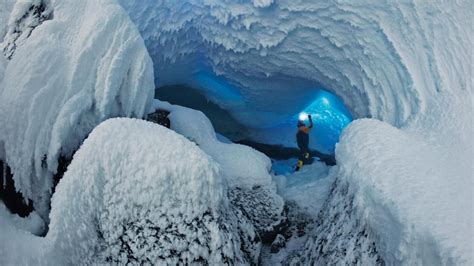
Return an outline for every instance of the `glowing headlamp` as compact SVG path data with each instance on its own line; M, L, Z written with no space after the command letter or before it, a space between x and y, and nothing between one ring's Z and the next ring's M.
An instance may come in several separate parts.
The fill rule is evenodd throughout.
M308 114L304 112L303 112L299 114L299 119L300 121L304 121L308 119Z

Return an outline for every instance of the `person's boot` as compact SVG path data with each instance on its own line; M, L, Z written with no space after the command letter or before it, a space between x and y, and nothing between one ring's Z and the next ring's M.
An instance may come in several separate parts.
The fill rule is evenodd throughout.
M298 171L299 171L303 164L303 161L302 160L298 160L297 163L296 167L295 168L295 172Z

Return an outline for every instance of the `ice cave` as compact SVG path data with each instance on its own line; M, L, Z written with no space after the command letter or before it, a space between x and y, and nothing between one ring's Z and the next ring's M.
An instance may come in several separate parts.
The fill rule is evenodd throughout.
M474 244L473 37L472 3L468 0L342 1L278 0L132 0L0 0L0 265L383 265L474 265Z

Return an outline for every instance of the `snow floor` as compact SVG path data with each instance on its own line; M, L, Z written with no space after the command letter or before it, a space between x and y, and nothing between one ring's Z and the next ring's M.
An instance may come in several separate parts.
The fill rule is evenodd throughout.
M294 204L291 211L298 212L303 212L299 215L308 215L310 219L315 220L325 201L328 197L332 185L335 180L335 175L330 175L330 170L333 168L321 162L315 156L313 164L303 166L298 172L294 172L293 168L297 160L296 158L285 160L272 160L272 171L275 173L274 180L277 185L278 194L283 197L287 204ZM281 249L278 253L271 253L271 248L267 246L262 248L262 265L281 265L284 260L290 255L301 249L307 241L308 235L312 228L312 224L308 224L305 230L305 234L301 236L294 233L291 238L287 240L285 247Z

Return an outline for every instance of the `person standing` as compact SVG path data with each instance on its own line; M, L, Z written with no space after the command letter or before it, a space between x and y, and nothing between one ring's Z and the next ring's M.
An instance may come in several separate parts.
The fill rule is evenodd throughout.
M303 165L311 163L311 159L309 147L309 133L311 129L313 126L311 115L308 115L309 122L308 126L306 126L304 120L306 119L299 119L297 124L298 130L296 134L296 139L298 147L300 151L300 152L295 170L296 171L298 171Z

